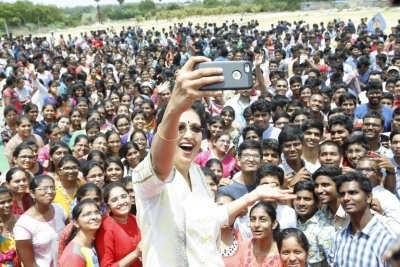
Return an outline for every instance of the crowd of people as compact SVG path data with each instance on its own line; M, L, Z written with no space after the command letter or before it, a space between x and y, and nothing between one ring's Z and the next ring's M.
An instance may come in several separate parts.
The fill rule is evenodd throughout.
M368 30L366 17L359 23L338 20L310 25L304 21L279 21L266 29L254 20L234 22L194 24L173 23L169 28L143 30L140 26L84 32L77 36L60 37L6 36L0 39L0 84L5 123L0 132L9 166L0 176L0 262L1 266L50 267L82 266L91 267L128 266L241 266L278 267L333 266L337 267L390 266L389 259L396 251L387 252L400 234L400 22L389 30ZM201 91L202 86L223 81L220 68L193 70L196 63L207 61L237 61L246 60L252 63L253 88L243 90Z

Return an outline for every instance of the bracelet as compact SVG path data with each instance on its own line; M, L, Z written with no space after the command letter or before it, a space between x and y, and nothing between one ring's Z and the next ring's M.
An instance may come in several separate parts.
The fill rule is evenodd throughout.
M397 169L396 167L394 172L391 172L387 170L386 171L387 174L393 175L397 173Z
M158 130L157 133L161 139L162 139L167 142L171 142L175 141L179 138L179 134L176 138L170 139L166 138L161 132L162 131Z

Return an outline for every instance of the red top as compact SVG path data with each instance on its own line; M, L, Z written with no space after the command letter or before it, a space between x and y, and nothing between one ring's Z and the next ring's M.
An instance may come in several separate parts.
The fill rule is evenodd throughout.
M33 205L33 201L29 194L30 193L25 193L22 198L22 201L23 209L19 206L17 201L15 200L13 200L12 210L12 214L15 215L21 215Z
M99 230L97 232L95 240L95 245L100 263L100 267L119 267L119 261L127 255L135 250L141 239L140 231L136 221L136 217L130 214L129 213L127 223L123 224L117 223L111 216L104 219ZM137 258L129 267L141 267L142 265L141 261Z
M243 258L242 253L238 250L240 250L240 245L243 240L240 233L235 229L233 229L233 233L236 239L238 246L236 251L233 255L229 256L222 256L225 266L238 266L238 263L242 263L243 262Z

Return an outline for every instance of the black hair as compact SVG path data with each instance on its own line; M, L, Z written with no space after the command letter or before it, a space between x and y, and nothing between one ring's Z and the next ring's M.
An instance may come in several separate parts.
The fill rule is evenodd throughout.
M302 191L303 190L311 192L313 196L315 202L318 202L319 200L315 192L315 186L313 182L314 181L308 180L302 180L298 182L297 182L294 187L293 192L295 195L298 191Z
M243 150L250 149L258 149L259 153L261 156L262 159L262 151L261 144L258 142L254 140L248 139L249 140L244 140L239 146L237 152L239 157L241 157Z
M342 174L341 170L338 168L334 166L330 165L324 165L326 166L322 166L315 171L312 175L312 180L314 181L320 176L326 176L331 178L333 182L337 183L336 182L336 178L340 175Z
M368 140L362 135L352 135L354 136L350 136L345 142L343 146L344 151L346 151L348 150L348 146L355 144L361 145L366 151L368 151L370 150L370 146ZM400 134L400 131L399 132Z
M283 241L288 239L292 237L294 237L302 248L308 253L309 249L310 249L310 245L304 233L300 230L296 228L286 228L279 232L279 233L276 238L277 245L279 253L281 253L282 245L283 245Z
M122 183L118 182L114 182L106 185L103 192L104 199L104 203L107 203L108 205L109 199L109 198L111 190L118 187L123 189L126 193L128 193L127 189L125 187Z
M210 159L206 162L205 167L210 168L212 167L212 165L216 164L220 166L221 167L221 171L223 171L223 166L220 160L218 159L213 158L211 159Z
M81 171L82 171L83 176L86 178L90 171L91 170L95 167L99 167L101 170L103 174L105 171L103 167L100 163L96 161L90 160L85 163Z
M281 111L277 113L273 116L273 123L275 124L277 120L279 120L281 118L286 118L290 123L291 116L285 111Z
M291 123L293 123L296 117L300 115L304 115L308 118L306 119L310 119L311 117L310 113L306 110L301 108L299 109L295 109L292 115L291 116Z
M270 114L271 112L271 106L269 102L263 99L259 99L251 104L250 106L252 114L253 116L255 112L258 111L266 112Z
M4 186L0 186L0 195L7 194L9 194L12 199L12 192L8 187Z
M74 208L72 212L72 217L74 218L75 222L81 214L83 210L83 208L87 205L92 205L96 207L98 211L99 210L100 210L96 203L93 200L89 199L85 199L83 200L78 202L76 206ZM72 241L75 237L78 231L78 230L74 225L69 236L65 242L65 244L67 244Z
M109 165L113 163L117 164L121 169L123 173L124 169L124 166L121 160L117 157L108 157L105 162L105 166L104 170L106 171L106 170L109 166ZM107 182L107 175L106 177L105 176ZM121 178L122 180L122 177Z
M276 218L276 211L274 207L269 203L264 201L260 201L252 207L249 213L249 217L251 217L252 212L257 208L261 208L262 209L267 213L270 218L272 223L277 222L277 225L275 229L273 229L273 239L275 240L280 230L279 223Z
M308 130L312 128L314 128L318 129L322 137L323 133L323 129L324 127L323 123L318 120L312 118L304 121L301 126L301 130L303 133Z
M352 119L348 116L344 115L339 115L332 117L328 122L328 130L331 131L331 130L334 125L340 125L342 126L351 134L353 130L353 123Z
M277 108L279 107L284 110L289 102L289 99L285 96L279 95L275 95L272 99L270 103L271 108L272 112L276 112ZM252 108L253 113L254 115L254 112Z
M6 116L9 112L14 111L17 115L18 113L18 112L16 108L12 105L8 105L10 106L5 107L3 111L3 114L5 118Z
M18 157L21 151L27 149L32 151L33 153L33 150L29 145L25 144L21 144L23 143L20 144L16 147L12 153L12 156L16 158L17 157Z
M50 135L53 131L55 128L59 128L57 124L55 123L49 123L51 124L47 124L45 127L44 132L45 136L48 135Z
M279 182L279 186L282 186L284 182L284 170L276 165L270 164L264 164L258 168L254 175L256 179L256 184L259 185L260 185L261 179L266 176L275 176L277 177Z
M67 149L69 154L72 154L72 152L68 145L63 141L60 140L53 143L50 148L50 159L51 157L59 148L65 148ZM50 172L52 172L56 171L55 168L54 163L50 160Z
M355 105L357 104L357 100L356 96L352 95L354 94L348 93L344 93L340 95L339 100L339 106L342 106L345 101L348 100L352 100Z
M364 115L363 120L363 121L367 118L379 119L381 122L381 126L383 126L385 122L385 118L380 112L374 111L369 111Z
M372 193L372 188L373 188L371 180L362 173L360 172L347 172L349 173L342 174L337 177L336 184L336 189L339 195L341 186L346 182L350 182L354 181L358 183L360 188L365 194L369 194Z
M74 146L80 141L83 139L87 141L89 144L89 137L86 135L80 134L82 135L78 135L75 140L74 142Z
M284 142L299 140L302 142L303 142L304 138L304 136L300 129L300 125L294 124L288 124L283 127L281 132L278 137L279 144L282 146Z
M59 164L59 170L64 164L64 163L68 162L72 162L76 164L79 168L80 164L78 160L79 159L76 159L73 155L69 154L68 154L66 155L62 158L60 159Z
M31 181L29 185L30 192L31 191L35 191L34 190L39 187L39 185L43 182L41 181L47 180L51 180L55 185L54 179L49 175L38 175L40 176L35 176Z
M242 134L244 141L245 139L245 138L248 132L253 131L255 132L260 139L260 140L262 139L263 131L259 126L254 124L249 124L251 125L248 125L244 128L242 130Z
M398 128L393 129L390 135L390 141L392 142L393 139L395 135L399 135L400 133L400 128L396 127Z
M318 156L320 156L321 150L322 147L325 146L332 146L336 147L341 158L343 155L343 151L341 146L337 143L333 141L329 140L323 142L318 145Z
M216 175L211 169L207 167L203 167L202 169L201 167L202 173L203 171L204 176L210 176L214 182L218 185L218 179Z
M8 170L5 178L7 183L10 183L11 179L12 181L12 176L16 173L20 171L24 172L25 176L26 174L26 172L22 169L18 167L14 167Z
M216 115L212 117L211 118L208 122L208 126L211 127L211 125L213 125L219 122L220 123L221 123L223 127L223 132L225 129L225 121L221 116L217 115ZM210 139L211 137L211 131L209 130L207 130L207 139Z
M78 202L79 202L84 198L87 193L94 191L99 198L102 199L102 192L100 188L96 185L93 183L86 183L84 184L78 188L78 189L75 196ZM78 218L74 216L73 216L73 218Z

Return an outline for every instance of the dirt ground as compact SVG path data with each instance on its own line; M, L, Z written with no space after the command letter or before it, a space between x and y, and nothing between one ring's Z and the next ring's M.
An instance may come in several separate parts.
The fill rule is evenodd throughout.
M400 18L398 8L385 9L373 8L358 10L342 10L344 11L332 10L304 11L288 12L248 14L243 15L243 21L246 23L253 19L258 20L261 29L269 29L272 24L276 25L278 21L283 20L291 22L295 21L304 20L310 24L324 22L326 24L336 18L339 18L344 21L352 20L355 24L357 26L361 19L367 17L369 19L377 13L381 12L385 19L387 24L386 33L390 33L390 27L397 25ZM123 27L136 26L138 25L135 20L124 20L126 21L108 22L101 25L98 24L54 31L56 39L62 34L66 37L68 33L74 36L79 36L81 32L85 32L92 30L105 29L113 26L118 33ZM183 20L184 25L191 21L195 26L199 22L201 26L206 22L215 22L220 25L227 20L230 22L233 20L239 24L241 18L241 14L231 14L233 15L198 17L190 17ZM139 24L145 32L153 27L157 30L161 31L162 28L167 29L175 23L183 21L175 19L171 21L157 21L153 20L145 22ZM42 35L46 36L50 36L50 32Z

